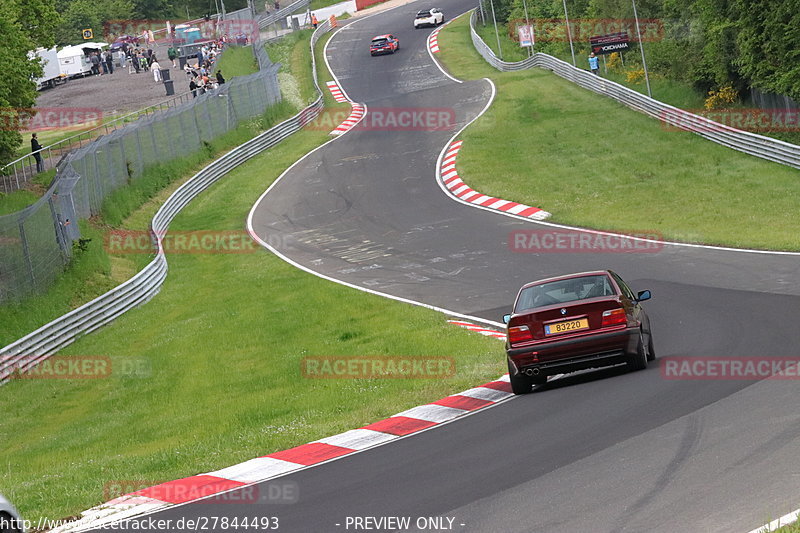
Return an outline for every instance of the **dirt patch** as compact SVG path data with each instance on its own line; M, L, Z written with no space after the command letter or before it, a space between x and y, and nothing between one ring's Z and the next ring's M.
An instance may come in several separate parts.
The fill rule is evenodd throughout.
M110 74L71 79L67 83L40 92L36 104L37 108L93 108L100 109L104 116L115 114L124 114L163 102L173 97L167 96L164 83L154 81L152 72L146 71L129 74L128 68L115 67L114 73ZM188 77L182 70L172 67L171 62L167 59L166 48L162 47L155 52L160 64L163 68L169 67L170 77L174 82L175 95L188 92Z

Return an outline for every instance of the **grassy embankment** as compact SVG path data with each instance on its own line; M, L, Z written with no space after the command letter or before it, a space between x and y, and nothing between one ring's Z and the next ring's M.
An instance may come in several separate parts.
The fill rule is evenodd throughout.
M357 427L498 377L503 371L502 344L446 324L440 314L360 292L308 275L261 249L245 254L179 254L169 256L170 272L162 291L150 302L64 350L65 355L108 355L118 362L137 362L145 371L136 377L117 372L100 380L17 380L0 389L4 415L0 420L0 440L6 444L0 486L28 519L66 517L105 500L104 485L121 480L138 480L147 485L209 471ZM244 230L245 217L256 198L289 164L330 138L325 129L309 127L237 169L190 204L174 221L170 230ZM456 375L446 379L306 379L300 373L302 357L331 355L453 356ZM301 95L309 81L297 73L308 72L309 60L306 41L301 40L281 55L290 62ZM157 207L178 182L159 192L122 222L127 229L145 228ZM322 82L329 79L323 63L319 67ZM335 105L326 91L326 105Z
M602 96L583 89L547 71L536 69L503 74L490 67L472 48L467 15L440 31L441 60L455 76L464 79L491 78L497 86L497 99L483 117L464 132L464 144L458 159L459 173L470 186L486 194L541 207L553 214L553 222L624 232L659 231L666 239L728 246L800 251L800 213L796 207L800 198L800 171L723 147L691 133L675 130Z

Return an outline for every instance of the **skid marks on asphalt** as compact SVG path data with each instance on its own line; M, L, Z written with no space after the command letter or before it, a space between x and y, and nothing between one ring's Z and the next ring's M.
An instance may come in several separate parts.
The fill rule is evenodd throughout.
M344 230L333 233L321 227L321 229L310 229L292 233L293 237L300 243L316 248L327 254L353 264L358 264L375 261L392 255L392 249L368 239L359 239L355 229ZM381 268L378 264L369 268Z

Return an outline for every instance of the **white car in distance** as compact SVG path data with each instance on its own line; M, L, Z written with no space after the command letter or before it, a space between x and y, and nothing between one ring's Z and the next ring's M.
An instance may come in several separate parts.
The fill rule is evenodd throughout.
M444 22L444 14L437 8L432 8L428 10L422 10L417 13L414 22L414 28L417 29L424 26L438 26Z

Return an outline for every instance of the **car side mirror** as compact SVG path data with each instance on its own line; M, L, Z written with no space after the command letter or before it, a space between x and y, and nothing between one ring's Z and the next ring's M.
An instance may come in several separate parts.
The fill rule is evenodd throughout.
M645 301L650 299L652 295L650 290L643 290L645 291L640 291L637 296L637 302Z
M508 324L510 320L511 316L511 314L507 314L503 315L503 322L506 324Z

